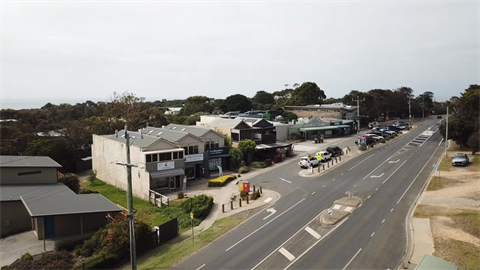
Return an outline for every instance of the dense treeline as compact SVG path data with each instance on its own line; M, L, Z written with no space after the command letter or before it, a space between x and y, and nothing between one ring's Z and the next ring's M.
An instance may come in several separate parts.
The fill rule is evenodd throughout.
M92 134L111 134L127 125L131 131L147 126L160 126L172 123L194 125L203 114L218 114L231 111L266 110L282 116L287 120L295 119L296 115L283 111L286 105L304 105L342 102L348 105L357 105L355 100L360 99L360 115L363 123L387 117L408 117L410 101L412 115L417 118L435 113L445 113L445 104L434 101L433 92L427 92L414 97L412 88L402 87L394 90L376 89L365 92L353 90L342 98L327 98L325 92L315 82L306 82L301 84L285 85L284 89L270 93L263 90L259 91L252 97L247 97L241 94L235 94L223 99L217 99L205 96L192 96L182 100L161 100L149 102L133 93L114 93L110 102L95 102L88 100L84 103L56 105L49 103L38 109L24 109L20 110L4 109L0 111L1 124L0 129L1 138L0 151L1 155L48 155L61 164L66 172L76 172L76 159L88 155L89 146L92 142ZM183 107L178 115L165 114L167 107Z

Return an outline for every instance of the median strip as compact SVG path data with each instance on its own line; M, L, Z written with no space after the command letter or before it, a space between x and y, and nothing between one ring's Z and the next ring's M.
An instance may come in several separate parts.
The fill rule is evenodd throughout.
M318 233L309 227L308 226L304 229L314 237L317 239L320 239L321 237Z

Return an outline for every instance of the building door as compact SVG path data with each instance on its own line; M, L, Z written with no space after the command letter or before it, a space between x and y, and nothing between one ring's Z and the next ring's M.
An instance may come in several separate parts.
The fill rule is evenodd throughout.
M44 224L45 238L54 237L55 235L55 223L54 216L48 216L44 217Z

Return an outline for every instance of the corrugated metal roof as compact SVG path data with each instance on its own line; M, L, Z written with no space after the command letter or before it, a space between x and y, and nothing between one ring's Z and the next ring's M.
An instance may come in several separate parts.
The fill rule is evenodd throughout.
M128 131L128 133L130 137L130 142L132 146L141 147L147 147L158 141L161 138L149 136L143 136L143 139L140 139L140 132ZM125 134L125 130L119 130L118 133L118 138L115 134L107 135L101 135L102 137L116 141L123 143L127 143L124 137L121 137Z
M171 142L177 142L179 141L186 136L188 136L187 132L178 131L169 129L158 128L154 127L147 127L142 129L142 133L148 136L152 136L158 138L162 138L167 140Z
M210 126L222 128L229 128L233 129L237 127L241 122L245 122L241 119L236 118L234 119L224 119L220 118L214 120L208 124L206 125Z
M415 270L457 270L460 268L454 264L437 257L427 254L426 253L420 262L416 267Z
M175 124L170 124L165 127L167 129L178 131L186 132L199 137L202 137L210 131L210 129L198 127L196 126L181 125ZM153 127L146 127L149 128L155 128ZM156 128L159 129L161 128Z
M36 217L58 215L78 214L87 213L95 213L118 212L123 210L100 194L75 194L73 195L40 196L20 196L23 202L31 216L32 217Z
M34 196L39 195L44 196L67 195L76 195L73 191L62 183L56 184L46 184L24 185L2 185L0 188L0 201L19 201L21 196Z
M54 168L58 168L62 167L61 165L49 157L47 156L14 156L0 155L0 166L5 168L10 167L37 167Z

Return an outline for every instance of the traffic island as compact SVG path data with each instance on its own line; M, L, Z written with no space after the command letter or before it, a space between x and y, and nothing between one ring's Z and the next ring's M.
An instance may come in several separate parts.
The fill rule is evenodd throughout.
M340 199L335 201L331 208L324 210L320 216L320 222L324 225L334 225L341 221L355 210L361 203L361 198L354 196L350 197L344 197Z

